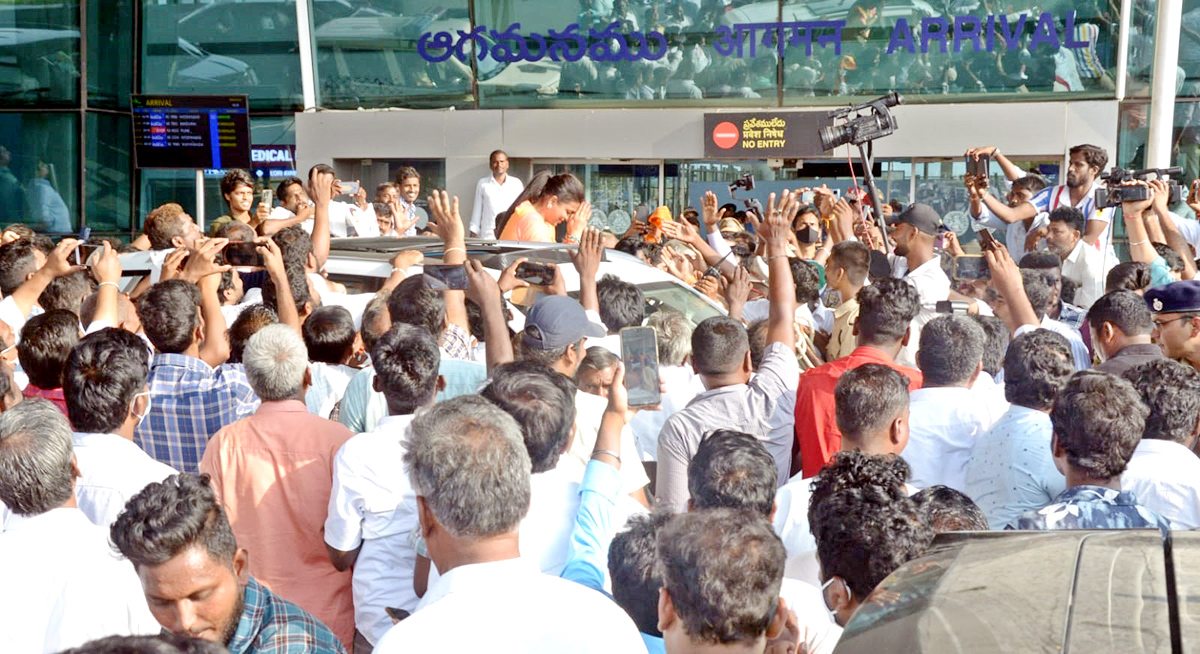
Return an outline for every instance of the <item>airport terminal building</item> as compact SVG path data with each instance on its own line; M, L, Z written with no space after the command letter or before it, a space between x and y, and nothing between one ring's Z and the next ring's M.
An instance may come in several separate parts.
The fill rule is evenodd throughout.
M324 160L370 188L408 164L420 170L426 187L446 187L469 203L492 150L505 149L519 178L543 168L573 172L584 181L600 222L618 228L640 205L681 207L749 171L765 190L799 178L846 186L862 174L856 149L821 150L815 132L830 110L897 92L906 102L892 110L899 128L874 143L876 181L886 197L927 202L947 213L966 206L963 153L969 146L996 145L1014 161L1056 177L1069 146L1084 142L1103 146L1114 164L1138 168L1146 158L1150 89L1157 74L1176 77L1171 157L1192 178L1200 176L1200 36L1200 1L1041 0L302 0L14 0L0 6L0 223L25 222L47 231L71 232L86 224L98 233L132 234L151 207L174 200L210 221L225 212L217 186L222 171L139 168L134 153L132 95L246 95L254 174L266 182ZM1177 64L1155 71L1158 10L1183 2Z

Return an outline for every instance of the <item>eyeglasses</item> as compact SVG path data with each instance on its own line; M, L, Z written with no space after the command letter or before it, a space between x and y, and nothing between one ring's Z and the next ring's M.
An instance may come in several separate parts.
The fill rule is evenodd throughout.
M1154 320L1154 325L1156 329L1162 329L1164 326L1177 321L1185 320L1189 320L1194 316L1181 316L1179 317L1162 321Z

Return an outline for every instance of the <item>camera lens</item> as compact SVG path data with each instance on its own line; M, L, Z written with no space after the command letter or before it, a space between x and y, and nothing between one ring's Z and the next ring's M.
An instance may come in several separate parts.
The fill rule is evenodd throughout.
M822 127L819 131L819 136L823 150L830 150L850 142L852 138L852 130L846 125Z

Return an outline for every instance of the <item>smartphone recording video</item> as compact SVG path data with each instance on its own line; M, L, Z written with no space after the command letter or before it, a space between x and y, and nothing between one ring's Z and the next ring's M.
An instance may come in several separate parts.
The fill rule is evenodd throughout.
M438 291L461 290L466 290L468 286L466 271L464 265L442 265L426 264L423 268L424 287L430 290Z
M80 244L75 251L76 265L91 265L91 258L95 253L103 248L103 244Z
M251 242L228 242L222 250L223 259L226 264L236 267L265 267L265 260L263 254L256 243Z
M990 279L990 269L986 259L981 255L962 255L954 258L954 278L960 280L971 280Z
M555 281L557 267L552 264L543 264L527 262L523 262L517 265L515 272L516 277L521 280L534 285L545 286L549 286Z
M967 174L979 177L985 178L989 175L990 161L990 156L986 155L980 155L977 157L968 156L966 159L967 167Z
M356 181L342 181L340 184L342 195L353 196L359 192L360 188L360 182Z
M655 406L661 403L661 396L656 333L654 329L649 327L629 327L621 330L620 334L622 358L625 369L624 384L628 392L629 407Z

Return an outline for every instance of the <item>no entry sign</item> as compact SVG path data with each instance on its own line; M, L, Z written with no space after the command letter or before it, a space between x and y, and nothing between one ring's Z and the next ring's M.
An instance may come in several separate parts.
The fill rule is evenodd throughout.
M705 114L705 154L706 158L721 159L805 158L824 155L818 136L819 129L832 123L824 112L785 111L781 112L727 113Z

